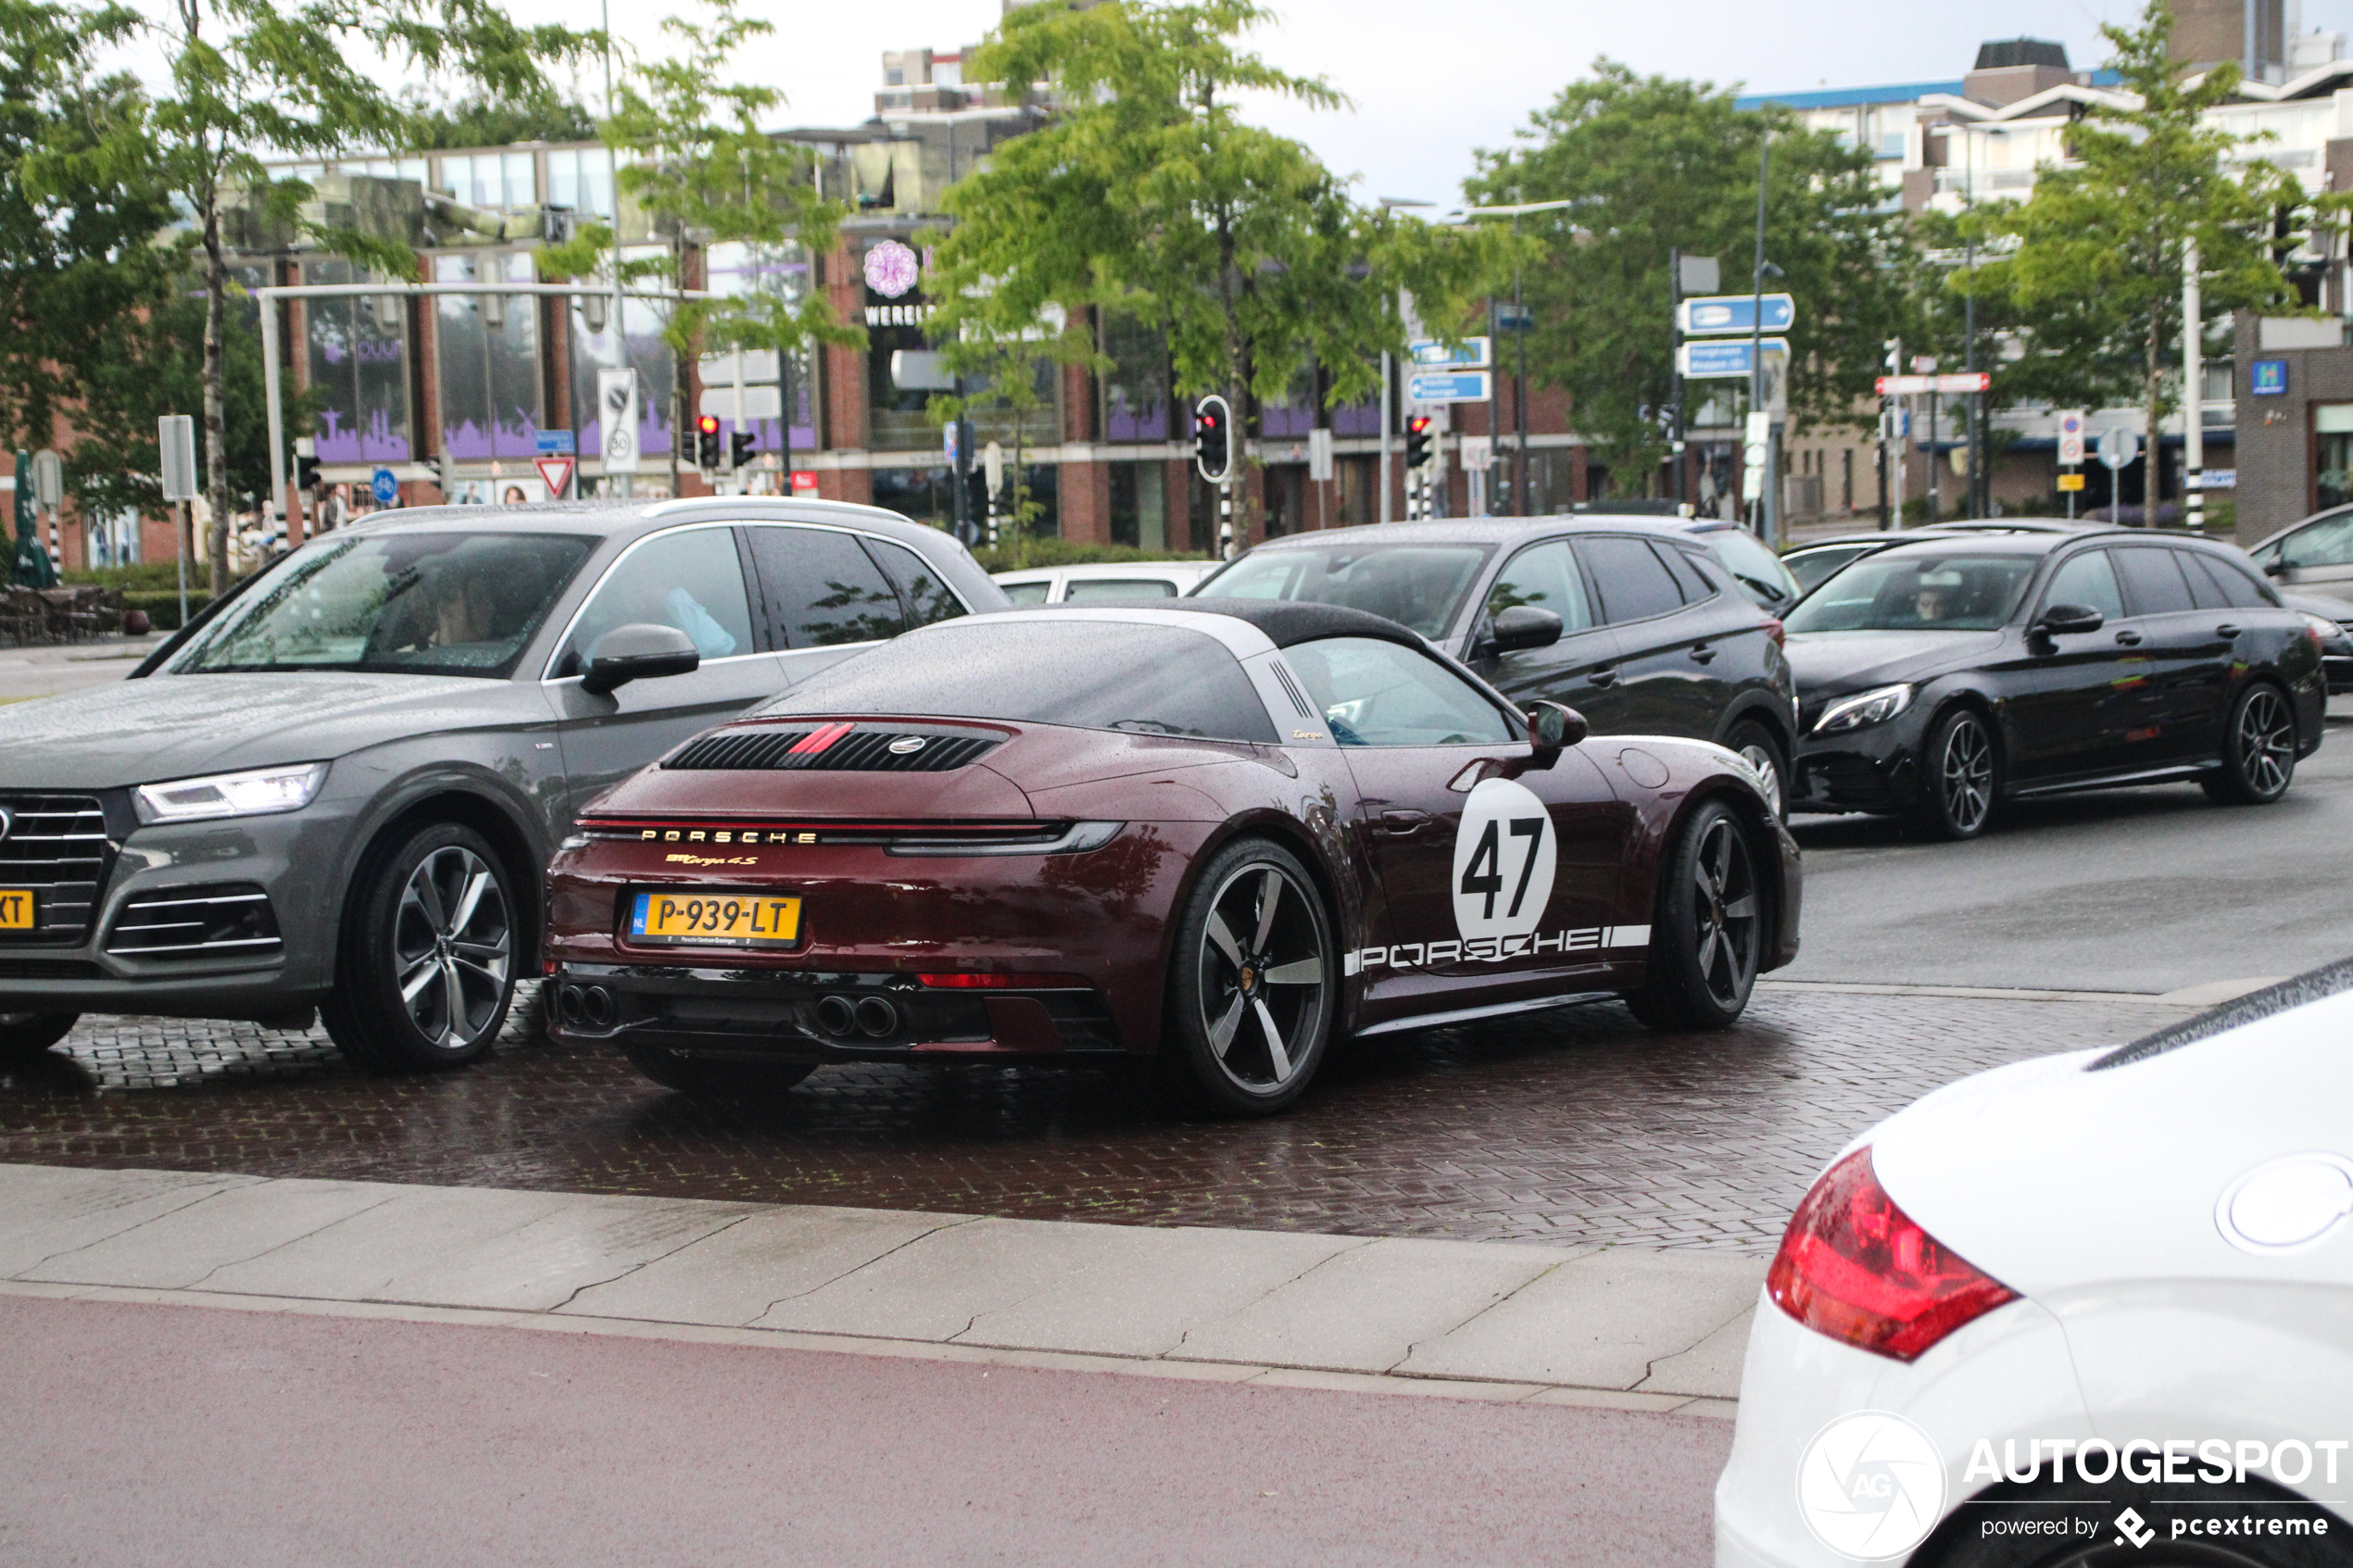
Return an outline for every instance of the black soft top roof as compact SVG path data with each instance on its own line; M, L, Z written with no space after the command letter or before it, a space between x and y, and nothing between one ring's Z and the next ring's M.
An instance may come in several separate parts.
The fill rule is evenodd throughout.
M1387 640L1427 652L1431 646L1416 633L1399 623L1364 610L1315 602L1230 597L1186 597L1180 599L1088 600L1068 608L1094 610L1122 608L1219 615L1247 622L1264 633L1279 648L1327 637L1353 636Z

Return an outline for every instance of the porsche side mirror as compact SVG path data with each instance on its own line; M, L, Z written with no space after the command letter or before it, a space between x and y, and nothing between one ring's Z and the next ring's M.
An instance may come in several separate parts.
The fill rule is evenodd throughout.
M632 681L690 673L698 668L700 656L691 638L673 626L652 623L632 623L614 628L596 642L582 678L582 689L597 695L606 695Z
M1566 627L1562 617L1552 611L1530 606L1518 606L1504 609L1493 618L1488 644L1492 652L1503 653L1551 646L1559 641Z
M2084 633L2099 630L2104 623L2104 615L2096 608L2078 604L2060 604L2048 606L2032 628L2035 633L2050 636Z
M1576 710L1557 702L1539 700L1526 711L1529 742L1540 763L1547 765L1566 748L1579 744L1589 734L1589 725L1584 717Z

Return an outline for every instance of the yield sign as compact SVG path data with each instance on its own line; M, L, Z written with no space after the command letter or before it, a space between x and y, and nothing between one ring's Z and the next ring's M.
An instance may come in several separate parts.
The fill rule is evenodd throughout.
M567 495L573 470L574 459L572 456L540 456L535 459L535 466L547 489L549 499L562 499Z

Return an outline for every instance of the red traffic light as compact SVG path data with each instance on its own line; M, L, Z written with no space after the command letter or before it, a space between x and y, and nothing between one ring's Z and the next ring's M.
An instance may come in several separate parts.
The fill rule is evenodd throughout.
M1419 415L1409 418L1408 428L1410 433L1419 434L1427 433L1432 424L1431 417L1425 415Z
M719 433L722 421L716 417L706 414L698 417L696 429L700 435L714 436Z

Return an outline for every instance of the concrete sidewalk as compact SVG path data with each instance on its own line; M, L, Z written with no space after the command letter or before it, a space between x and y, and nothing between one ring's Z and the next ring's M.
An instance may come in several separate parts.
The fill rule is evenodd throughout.
M1723 1254L1004 1220L959 1215L453 1187L0 1165L0 1293L456 1322L1305 1386L1730 1415L1764 1261Z

